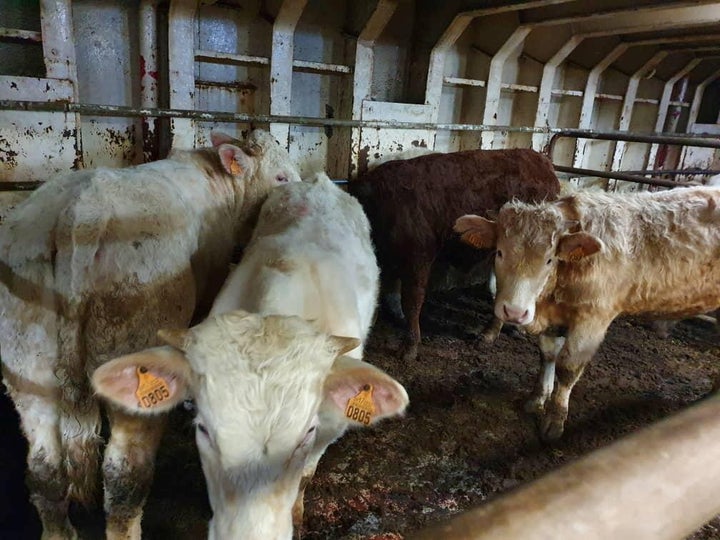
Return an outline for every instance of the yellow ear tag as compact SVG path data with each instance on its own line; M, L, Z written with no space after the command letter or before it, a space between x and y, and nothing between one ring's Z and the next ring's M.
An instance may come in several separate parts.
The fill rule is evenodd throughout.
M242 173L243 170L241 166L233 159L230 164L230 173L236 176Z
M135 394L139 401L138 403L141 408L151 408L159 404L170 397L170 392L168 384L163 378L157 377L151 373L144 367L137 367L136 371L138 378L138 386Z
M583 251L581 247L576 247L570 252L568 256L568 260L571 262L576 262L583 258Z
M366 383L356 396L348 400L345 414L347 418L367 425L369 424L375 411L374 403L372 398L373 390L373 386Z

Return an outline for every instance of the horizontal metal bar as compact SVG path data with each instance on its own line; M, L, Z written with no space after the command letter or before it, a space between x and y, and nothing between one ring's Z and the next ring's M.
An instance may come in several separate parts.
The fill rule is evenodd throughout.
M0 41L15 41L35 43L42 43L42 36L41 32L18 29L0 27Z
M49 112L95 116L120 117L190 118L198 121L259 124L270 123L285 123L298 125L432 130L445 131L495 131L513 133L542 133L555 135L550 142L559 136L581 137L594 139L621 140L632 142L654 142L701 147L720 148L720 140L703 135L687 134L681 136L657 133L631 134L627 132L615 131L602 132L591 130L543 127L476 124L416 122L406 122L390 120L358 120L280 115L267 115L213 111L203 111L187 109L139 108L109 105L80 104L76 103L11 100L0 100L0 110L36 112Z
M352 72L352 67L345 65L316 62L297 60L293 60L293 68L297 70L332 74L348 74Z
M647 178L646 177L611 171L602 171L554 165L556 171L576 174L581 176L596 177L615 179L644 184L668 187L675 187L683 185L698 185L698 183L692 182L688 182L678 183L671 180Z
M486 81L484 80L472 79L456 77L444 77L443 82L448 85L464 86L475 87L486 87Z
M591 130L563 129L557 129L548 144L546 153L552 157L552 149L557 139L564 137L586 138L588 139L618 141L633 142L654 143L713 148L720 148L720 139L709 136L693 134L685 134L680 136L669 134L655 134L633 133L623 131L595 132Z
M271 59L263 57L243 55L213 51L197 50L195 54L195 60L198 62L228 65L269 65Z
M706 176L720 174L720 170L712 171L714 170L699 170L695 169L675 170L635 170L621 171L628 174L666 175L708 175Z
M626 539L643 540L674 540L686 537L720 512L720 418L720 396L716 393L686 409L549 473L538 479L478 507L406 536L408 540L504 540L513 539L536 540L579 538L586 540Z

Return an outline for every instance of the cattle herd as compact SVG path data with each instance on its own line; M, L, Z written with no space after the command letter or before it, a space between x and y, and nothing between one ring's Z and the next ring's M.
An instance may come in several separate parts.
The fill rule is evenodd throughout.
M494 322L486 334L491 340L505 322L537 335L542 368L526 410L538 415L540 436L549 441L563 435L571 391L600 345L611 322L622 314L676 319L720 309L720 187L709 186L624 194L577 190L564 195L549 159L531 150L476 150L389 160L350 182L348 194L320 172L302 181L288 154L266 131L253 130L242 141L214 132L211 148L172 152L167 159L124 169L81 170L48 180L0 224L0 338L3 382L17 410L28 445L27 486L42 523L44 538L72 538L77 534L67 515L70 501L90 502L97 496L96 473L101 465L107 538L140 539L143 507L152 482L155 457L169 410L181 403L193 403L195 435L213 515L208 528L210 538L289 539L303 522L303 493L327 447L349 429L403 414L412 398L394 377L362 360L380 295L399 288L400 303L393 311L406 322L407 336L398 364L422 361L420 314L434 265L464 245L471 262L494 260L486 278L495 284ZM109 440L99 436L103 413L110 423ZM235 247L245 246L239 265L230 265Z

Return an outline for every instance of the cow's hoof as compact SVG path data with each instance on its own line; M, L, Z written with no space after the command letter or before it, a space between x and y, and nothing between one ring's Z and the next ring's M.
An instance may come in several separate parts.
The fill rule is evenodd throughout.
M534 398L529 400L525 403L524 408L525 412L532 414L540 415L544 413L544 400L538 398Z
M562 437L564 430L564 421L551 416L547 416L542 419L540 426L540 435L543 441L549 442L558 440Z
M411 344L409 345L405 345L401 351L402 359L403 361L408 362L416 360L418 355L418 344Z
M487 344L491 344L495 342L499 336L499 332L493 331L486 331L482 332L480 337L483 342Z

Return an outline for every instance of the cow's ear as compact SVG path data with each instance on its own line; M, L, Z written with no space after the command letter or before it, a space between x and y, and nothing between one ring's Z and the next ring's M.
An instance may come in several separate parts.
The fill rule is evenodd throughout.
M218 148L218 153L222 165L225 171L234 176L242 176L249 170L253 159L240 148L231 144L221 144Z
M323 408L325 413L331 413L349 424L362 425L369 425L381 419L402 414L409 403L407 392L401 384L380 369L362 361L344 356L337 358L324 384Z
M236 144L241 141L239 141L231 136L219 131L212 131L210 135L211 142L213 147L217 147L223 144Z
M461 235L461 240L468 244L478 248L495 248L497 240L497 226L495 222L476 215L464 215L456 220L453 228L455 232Z
M594 254L598 252L602 249L602 242L596 237L583 232L569 234L561 236L557 249L557 255L560 260L570 262L575 262L583 258Z
M180 351L171 347L157 347L114 359L100 366L91 377L93 387L98 395L126 411L137 414L155 414L168 411L187 398L188 384L191 371L188 361Z
M361 340L353 337L329 336L327 347L337 356L339 356L349 352L355 349L361 345Z

